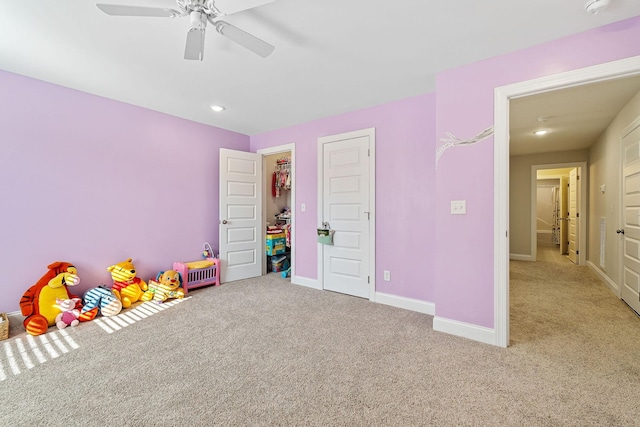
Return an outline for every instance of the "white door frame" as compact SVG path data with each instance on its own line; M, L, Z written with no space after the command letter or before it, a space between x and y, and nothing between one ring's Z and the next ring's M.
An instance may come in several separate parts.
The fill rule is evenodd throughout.
M290 172L291 180L291 187L290 191L291 195L291 231L292 237L291 264L291 283L296 283L296 270L295 266L296 250L295 240L297 237L295 216L296 218L296 193L295 189L296 185L295 172L296 167L295 154L295 143L291 143L257 150L256 154L262 154L263 170L264 171L265 156L287 152L291 152L291 168ZM264 249L266 242L266 197L263 197L263 209L262 218L263 230L262 237L263 241L262 246ZM267 267L266 262L263 264L262 275L266 274ZM266 185L266 182L263 186L263 192Z
M576 168L580 168L580 174L582 182L580 188L580 202L579 209L580 217L578 233L579 233L579 252L578 257L579 261L579 265L586 265L586 238L588 217L587 204L587 189L588 185L587 166L587 162L570 162L568 163L544 164L531 166L531 261L537 261L537 224L536 220L537 204L537 196L536 198L537 188L536 183L538 170Z
M376 280L375 249L376 244L375 231L376 218L375 187L376 180L375 133L375 128L370 128L339 134L326 136L318 138L317 151L317 181L318 185L317 194L318 199L317 218L317 224L320 228L323 221L322 212L324 188L323 175L323 145L332 141L324 140L327 138L334 140L340 140L368 136L370 141L370 155L369 180L370 186L369 190L370 210L369 233L370 233L369 246L370 283L369 296L369 301L375 301ZM317 259L317 272L319 289L323 289L324 284L322 244L318 244Z
M640 56L620 60L501 87L496 88L494 92L494 237L494 322L495 346L507 347L509 343L509 245L508 237L509 227L509 103L512 99L575 86L640 74Z

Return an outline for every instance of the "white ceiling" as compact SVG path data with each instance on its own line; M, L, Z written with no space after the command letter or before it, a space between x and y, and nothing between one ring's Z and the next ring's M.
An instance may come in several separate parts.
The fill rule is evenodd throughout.
M613 0L610 8L595 16L583 12L584 0L492 0L451 0L438 2L431 0L281 0L228 16L225 20L275 45L276 51L265 60L223 38L209 25L206 37L204 61L185 61L183 55L189 19L111 17L101 12L91 0L51 0L5 1L0 2L0 69L5 70L199 122L251 135L435 90L435 74L444 70L545 42L595 27L640 15L640 0ZM174 0L101 0L105 3L176 8ZM209 107L213 103L227 106L226 112L214 114Z
M623 78L573 87L516 99L510 101L510 155L522 155L535 153L576 150L588 148L594 143L624 106L640 91L640 75ZM533 134L539 130L548 130L548 134L541 136Z

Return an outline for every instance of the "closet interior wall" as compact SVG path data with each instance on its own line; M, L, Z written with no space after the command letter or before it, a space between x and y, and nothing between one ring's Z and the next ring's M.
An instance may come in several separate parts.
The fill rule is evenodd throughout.
M291 158L291 152L284 152L265 156L265 177L264 181L267 186L265 197L266 203L266 217L267 225L276 225L276 216L286 208L291 206L291 191L280 189L279 194L279 198L273 195L273 176L276 171L277 160L284 158Z

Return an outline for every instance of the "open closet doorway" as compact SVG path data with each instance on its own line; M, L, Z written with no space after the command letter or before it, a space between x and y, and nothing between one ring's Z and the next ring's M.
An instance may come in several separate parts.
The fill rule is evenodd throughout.
M263 274L277 274L284 280L289 278L295 283L295 214L295 144L286 144L257 151L262 155L263 163L263 217L262 221L265 246L263 269Z

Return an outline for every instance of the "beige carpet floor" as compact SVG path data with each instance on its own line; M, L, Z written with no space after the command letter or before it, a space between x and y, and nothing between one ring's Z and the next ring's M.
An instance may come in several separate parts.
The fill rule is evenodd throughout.
M16 328L10 339L0 342L0 425L7 426L396 426L640 426L638 398L640 343L640 321L586 268L544 260L537 263L513 262L511 268L511 347L503 349L432 331L432 317L343 295L293 285L274 274L262 278L229 283L192 292L189 299L163 306L145 305L125 311L117 319L98 320L31 339Z

